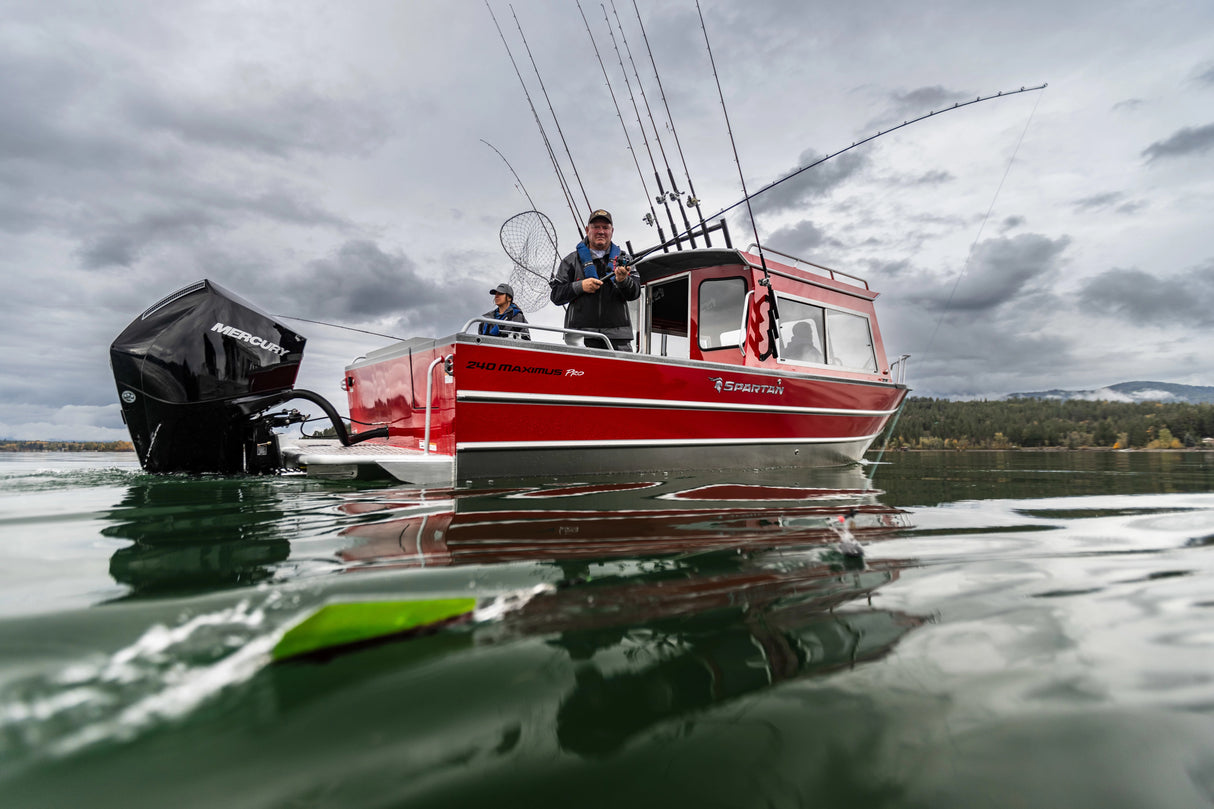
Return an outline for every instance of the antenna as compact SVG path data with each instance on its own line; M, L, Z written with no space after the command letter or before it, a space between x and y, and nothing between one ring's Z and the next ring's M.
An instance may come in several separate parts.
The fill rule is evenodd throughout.
M492 18L518 78L523 88L524 93L546 148L576 227L580 233L581 226L580 217L576 214L574 201L544 127L533 103L525 82L523 78L504 35L488 1L486 0L486 6Z
M743 174L725 103L713 57L707 31L699 1L695 1L705 39L706 46L716 83L739 176L761 264L765 278L759 283L766 287L770 314L768 326L768 350L760 354L758 358L763 360L770 356L778 356L776 345L779 335L779 317L776 299L764 255Z
M649 205L650 212L645 219L646 224L657 227L660 242L664 242L665 238L660 222L653 207L645 181L643 172L640 167L620 109L604 64L584 12L578 0L577 5L582 17L596 56L601 68L619 120L623 129L628 149L634 159L645 197Z

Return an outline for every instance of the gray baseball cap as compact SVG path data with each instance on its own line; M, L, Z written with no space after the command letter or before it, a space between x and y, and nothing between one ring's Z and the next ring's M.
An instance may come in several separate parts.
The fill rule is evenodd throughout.
M492 289L490 294L495 295L500 294L505 294L511 298L514 298L514 292L512 286L507 283L501 283Z

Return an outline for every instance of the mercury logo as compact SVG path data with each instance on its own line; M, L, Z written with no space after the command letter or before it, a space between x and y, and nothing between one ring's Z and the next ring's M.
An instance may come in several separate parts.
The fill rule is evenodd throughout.
M227 326L221 322L217 322L210 331L219 333L264 349L282 357L290 352L284 348L261 337L256 336L231 326Z

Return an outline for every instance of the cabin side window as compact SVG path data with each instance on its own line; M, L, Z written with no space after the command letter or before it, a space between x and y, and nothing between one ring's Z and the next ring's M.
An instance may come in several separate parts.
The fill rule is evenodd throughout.
M826 312L827 363L876 372L877 367L870 324L867 318L829 308Z
M867 318L860 315L779 296L780 338L779 356L786 360L830 365L875 372L877 367L871 328Z
M744 307L747 288L746 279L740 278L709 279L699 285L697 326L698 334L698 344L701 350L736 348L742 344Z

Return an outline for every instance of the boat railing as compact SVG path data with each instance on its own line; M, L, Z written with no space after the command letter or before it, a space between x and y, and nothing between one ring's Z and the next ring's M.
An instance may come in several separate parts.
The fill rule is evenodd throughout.
M507 340L512 336L506 332L532 331L536 330L566 335L572 335L595 340L608 350L614 350L609 339L601 333L532 323L520 324L513 321L504 321L486 317L478 317L468 320L459 333L465 333L475 324L485 323L499 326ZM601 346L594 346L586 345L591 348L598 348Z
M761 248L763 253L771 253L791 260L797 263L807 265L825 273L834 281L841 277L856 282L867 290L869 286L867 281L861 277L820 265L790 254L785 253L766 247ZM747 252L752 252L760 248L757 243L752 243L747 247Z
M448 354L444 356L438 356L428 365L426 381L426 403L423 454L430 455L430 442L433 401L432 397L434 370L438 364L447 362L452 359L452 355Z
M894 377L895 382L900 385L905 384L905 378L907 366L907 362L911 355L909 354L903 354L890 365L890 372Z

